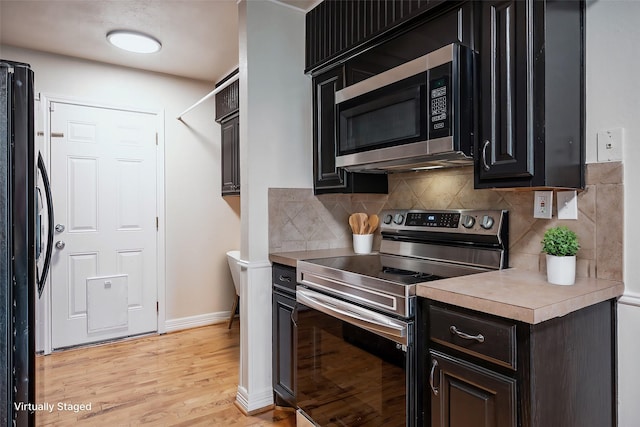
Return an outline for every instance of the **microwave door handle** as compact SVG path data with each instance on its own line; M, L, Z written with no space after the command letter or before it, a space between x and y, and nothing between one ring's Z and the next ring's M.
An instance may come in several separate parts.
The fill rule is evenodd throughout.
M384 336L404 345L408 344L407 333L407 324L388 317L318 293L304 289L298 288L296 293L297 301L309 307L333 317L369 331L375 334Z

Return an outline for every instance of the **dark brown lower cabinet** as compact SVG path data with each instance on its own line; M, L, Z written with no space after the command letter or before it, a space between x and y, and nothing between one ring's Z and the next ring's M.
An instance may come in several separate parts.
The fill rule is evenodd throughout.
M440 427L612 427L617 425L616 398L616 299L607 300L537 324L530 324L420 298L418 316L422 330L418 334L424 394L421 411L425 426Z
M513 427L517 425L516 380L480 367L432 350L431 355L432 378L430 379L431 397L431 426L454 427Z
M272 376L275 404L281 406L290 406L295 407L295 326L292 316L296 301L295 289L296 283L296 269L284 265L274 264L272 268L273 287L272 302Z
M274 343L277 347L274 352L276 356L273 362L273 384L276 397L276 403L282 405L279 401L281 399L291 405L295 404L294 375L295 376L293 355L295 354L293 346L294 344L294 325L291 318L296 301L295 299L285 294L274 292L273 297L273 339Z

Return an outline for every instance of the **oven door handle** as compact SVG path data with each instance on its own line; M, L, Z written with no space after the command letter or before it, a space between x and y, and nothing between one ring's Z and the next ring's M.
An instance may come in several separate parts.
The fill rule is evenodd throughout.
M408 345L408 332L409 328L408 323L357 306L298 286L296 294L297 302L328 315L364 329L375 334L388 338L400 344L404 345Z

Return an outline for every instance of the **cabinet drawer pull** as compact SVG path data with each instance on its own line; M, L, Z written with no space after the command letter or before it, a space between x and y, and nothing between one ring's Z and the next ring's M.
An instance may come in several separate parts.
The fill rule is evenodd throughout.
M291 278L288 276L286 276L280 275L279 278L280 281L287 282L291 282Z
M475 340L480 343L483 343L485 339L483 335L482 334L478 334L474 336L463 332L457 329L455 325L451 325L449 329L450 329L450 332L454 334L463 339L470 340Z
M482 150L482 161L483 165L482 165L485 170L485 171L489 171L490 167L487 162L486 153L487 147L489 146L490 142L489 140L485 140Z
M434 383L434 379L435 369L437 368L438 364L437 360L436 359L432 359L432 364L430 372L429 381L430 387L432 391L435 396L438 396L439 390L435 387Z

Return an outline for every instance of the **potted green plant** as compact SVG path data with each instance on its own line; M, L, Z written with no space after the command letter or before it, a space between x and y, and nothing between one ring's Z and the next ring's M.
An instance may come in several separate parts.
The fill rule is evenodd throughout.
M547 274L547 282L560 285L571 285L575 283L576 254L580 247L577 234L565 226L558 226L547 229L543 237L542 244L542 251L546 254Z

